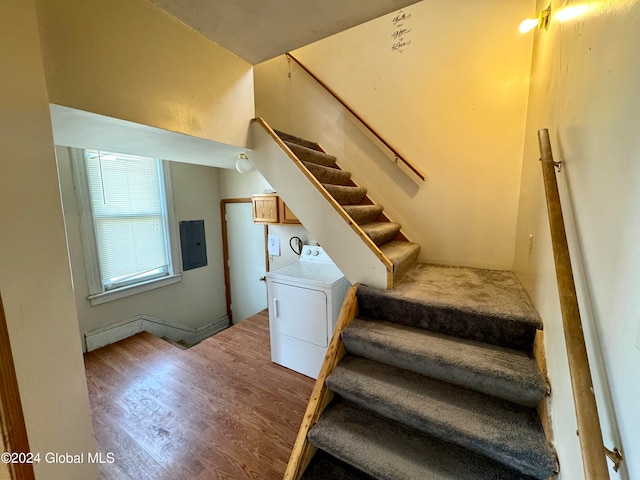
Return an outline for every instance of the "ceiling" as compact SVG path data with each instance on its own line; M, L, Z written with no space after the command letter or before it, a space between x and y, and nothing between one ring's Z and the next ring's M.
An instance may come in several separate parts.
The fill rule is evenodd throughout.
M295 49L418 2L419 0L148 0L153 4L228 50L252 64L256 64Z

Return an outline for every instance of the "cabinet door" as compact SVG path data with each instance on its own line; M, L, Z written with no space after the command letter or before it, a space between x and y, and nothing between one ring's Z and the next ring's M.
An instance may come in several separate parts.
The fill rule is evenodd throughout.
M283 201L279 198L279 208L280 222L284 224L302 224L295 215Z
M252 195L253 219L255 223L278 223L278 197L275 195Z
M325 291L313 290L275 282L269 282L269 296L270 302L269 306L270 320L277 333L292 337L323 347L328 346L327 297Z

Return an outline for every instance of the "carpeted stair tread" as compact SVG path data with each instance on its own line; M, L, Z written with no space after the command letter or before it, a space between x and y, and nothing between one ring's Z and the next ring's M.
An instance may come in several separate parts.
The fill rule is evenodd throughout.
M394 265L394 278L400 278L415 267L420 250L420 245L412 242L394 240L387 243L380 248L382 252Z
M317 451L301 477L302 480L375 480L375 478L336 458L321 450Z
M309 148L309 149L321 151L320 147L319 147L318 143L304 139L300 137L280 131L274 130L277 135L285 142L293 143L302 146Z
M393 222L372 222L367 224L361 225L362 230L366 233L377 246L381 246L390 241L394 238L401 228L400 224Z
M358 294L364 307L360 311L363 316L402 323L456 336L522 350L530 350L537 329L542 329L542 324L523 287L512 272L461 267L452 267L424 264L419 264L397 283L394 290L379 290L364 286L359 289Z
M520 474L484 456L442 441L411 428L390 421L369 411L357 408L347 402L342 401L331 404L308 434L311 443L335 457L380 480L514 480L518 479L527 480L531 478Z
M324 184L322 185L336 201L341 205L348 205L357 204L362 201L366 193L366 189L362 187Z
M321 183L339 185L348 185L350 180L351 174L350 172L336 168L331 167L327 167L314 163L303 161L304 164L307 168L316 178Z
M458 338L396 323L369 319L355 318L342 333L342 339L346 349L349 353L411 371L428 377L447 382L529 407L536 407L548 392L548 386L534 359L522 351L475 341Z
M289 148L301 161L306 162L313 163L328 167L332 167L336 161L336 157L332 155L309 148L293 143L284 141Z
M372 205L347 205L343 207L344 209L354 221L356 223L360 225L372 222L376 220L383 211L383 206L374 204Z
M327 386L337 394L362 408L371 410L380 415L431 435L487 456L523 474L544 480L556 471L555 457L548 444L535 409L525 407L447 383L427 378L418 374L360 357L348 356L343 359L326 380Z

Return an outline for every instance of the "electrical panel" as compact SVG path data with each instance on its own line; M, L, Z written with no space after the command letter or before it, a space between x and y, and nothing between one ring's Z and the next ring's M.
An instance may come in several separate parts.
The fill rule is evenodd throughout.
M207 258L205 236L204 220L180 221L180 236L182 257L183 271L205 266L207 265Z

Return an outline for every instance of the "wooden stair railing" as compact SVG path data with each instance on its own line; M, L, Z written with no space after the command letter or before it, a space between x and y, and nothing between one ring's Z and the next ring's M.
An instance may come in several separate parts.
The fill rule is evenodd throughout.
M538 133L539 144L553 249L564 331L578 428L578 432L584 468L585 480L602 480L610 478L607 463L607 457L612 459L616 472L622 457L617 449L610 451L605 447L594 393L590 368L582 326L564 222L555 170L559 163L554 163L548 129L540 129Z
M311 71L303 64L291 53L287 53L287 58L292 60L330 94L354 117L389 150L395 157L395 162L401 161L414 175L416 175L420 180L425 181L426 176L419 168L405 158L367 122L358 114L333 90Z

